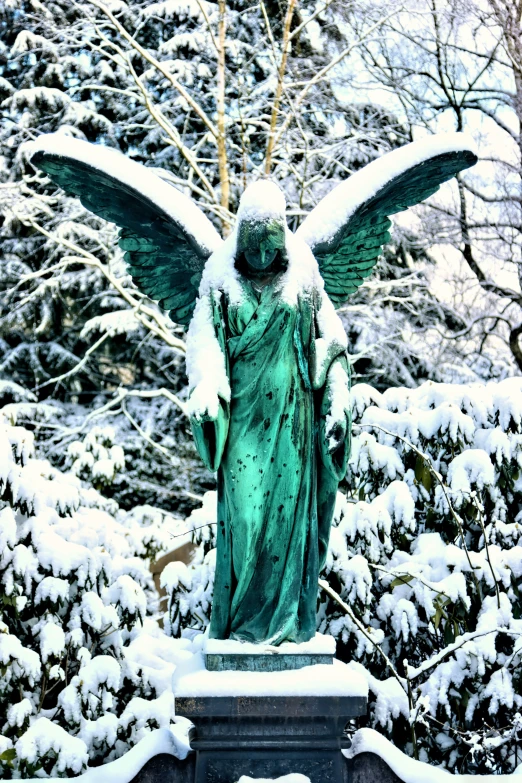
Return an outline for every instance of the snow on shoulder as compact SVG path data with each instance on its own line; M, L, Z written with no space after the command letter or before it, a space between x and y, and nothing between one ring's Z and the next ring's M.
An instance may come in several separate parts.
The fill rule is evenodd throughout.
M468 151L476 154L475 142L468 134L459 132L433 135L398 148L373 161L338 185L313 209L295 234L312 247L330 241L358 208L366 201L372 198L393 179L411 168L436 156L446 153Z
M143 165L128 158L118 150L71 137L63 132L42 135L33 142L28 143L25 147L30 157L39 152L60 157L67 161L76 161L102 172L151 201L187 233L199 245L206 248L209 254L215 251L222 243L222 239L212 224L192 200L176 188L162 179Z

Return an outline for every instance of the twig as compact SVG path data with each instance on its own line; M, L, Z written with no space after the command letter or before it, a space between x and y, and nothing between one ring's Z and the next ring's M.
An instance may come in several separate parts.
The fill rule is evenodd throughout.
M141 91L146 108L157 123L167 133L168 137L167 141L174 144L197 175L209 193L213 200L216 200L216 194L210 182L198 164L191 152L182 141L177 130L165 117L161 110L155 107L148 92L133 67L129 57L127 57L127 64L130 72L136 84Z
M371 636L366 630L363 625L358 619L347 604L343 600L335 590L323 579L318 580L319 587L337 603L343 609L360 631L370 642L380 654L384 660L387 666L400 684L407 696L408 695L404 680L398 673L393 664L382 648Z
M290 28L297 0L288 0L288 4L283 27L282 50L281 62L278 70L276 87L271 114L270 127L265 158L265 175L270 174L273 153L276 141L275 133L283 89L284 78L286 71L287 59L290 46ZM261 0L261 7L267 27L269 36L271 37L271 30L269 21L263 1Z
M111 336L111 332L105 332L96 342L87 349L82 359L70 370L57 377L52 378L38 385L33 390L37 391L49 385L58 383L79 372L85 365L88 361L90 355L92 355L102 343Z
M62 263L80 263L97 268L125 300L134 308L138 309L156 323L158 331L156 333L171 347L185 354L186 350L185 343L171 334L166 328L158 314L151 308L144 306L129 290L124 288L121 284L93 254L68 240L55 236L30 217L20 215L16 210L11 209L23 225L29 225L42 234L57 244L64 246L78 255L72 259L66 258L62 259Z
M117 396L99 408L89 414L84 421L82 426L78 431L82 430L88 421L109 411L128 397L137 397L147 399L163 396L167 398L179 408L184 415L188 415L186 405L175 395L167 389L163 388L147 391L131 390L120 388L118 391Z
M103 3L98 0L88 0L89 3L97 8L108 17L116 29L127 42L148 62L166 78L167 80L179 93L183 97L204 123L214 138L217 139L218 133L216 128L206 113L174 76L152 55L140 45L118 20L110 10Z
M442 651L438 653L415 669L408 667L408 675L411 680L418 678L419 676L436 667L440 662L467 643L481 637L494 633L503 633L513 636L522 636L522 632L517 632L505 627L490 628L486 631L470 632L459 637L458 640L451 644Z
M229 206L229 188L230 184L227 157L226 134L225 91L226 85L225 81L226 27L226 0L219 0L218 44L217 83L217 143L219 178L221 191L220 196L220 204L223 210L228 212ZM224 236L228 235L230 228L230 221L222 214L222 225Z
M294 106L294 111L297 112L311 88L323 78L331 69L337 65L350 54L350 52L362 44L369 36L389 19L402 9L397 9L379 20L372 25L359 40L345 48L341 53L314 75L307 83L296 99ZM294 112L290 112L275 136L274 144L279 142L282 136L286 131L294 118Z

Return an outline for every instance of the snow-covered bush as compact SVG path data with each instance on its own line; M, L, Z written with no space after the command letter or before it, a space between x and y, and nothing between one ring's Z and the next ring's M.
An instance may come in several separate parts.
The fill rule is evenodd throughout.
M120 755L149 730L171 723L173 699L165 697L176 661L184 656L187 642L167 638L147 615L158 607L149 566L151 556L169 546L170 535L157 525L165 516L147 507L126 513L71 473L63 473L35 455L33 433L14 422L16 414L23 414L24 402L7 405L0 409L0 777L67 776L80 773L88 763L100 763ZM123 461L123 454L112 455Z
M325 576L346 607L323 594L319 607L320 630L338 638L337 654L368 677L371 695L371 723L408 754L462 772L511 772L516 766L516 748L522 734L522 379L516 378L475 386L426 383L416 389L392 388L382 394L364 384L353 387L354 435L347 495L339 493ZM213 577L212 524L215 520L215 499L209 492L202 508L187 520L200 547L191 567L172 566L162 577L170 598L165 624L175 635L184 624L203 629L208 620Z
M186 521L186 530L192 533L192 539L196 547L189 566L181 562L172 562L167 565L161 575L160 582L167 594L167 609L163 622L164 630L174 636L179 636L184 628L204 630L209 623L215 570L215 538L217 507L217 496L215 491L210 491L204 494L202 507L192 512Z
M94 426L82 440L76 440L70 443L67 449L67 461L71 471L76 475L90 481L93 485L102 487L113 482L116 474L124 468L125 461L123 449L119 444L115 443L115 430L111 427L104 427Z

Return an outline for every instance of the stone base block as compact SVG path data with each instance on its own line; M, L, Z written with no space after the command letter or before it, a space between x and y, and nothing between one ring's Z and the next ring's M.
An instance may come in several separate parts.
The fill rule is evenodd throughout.
M213 654L206 653L205 658L205 666L208 671L236 671L269 672L287 670L294 670L317 664L333 664L333 655L291 654Z
M221 640L205 638L203 648L206 670L211 671L234 671L271 672L300 669L311 665L322 664L332 665L335 655L336 645L333 637L317 633L314 638L307 642L299 643L286 642L277 646L273 646L268 643L252 643L234 640Z
M341 750L350 746L344 730L349 719L366 714L367 700L365 696L176 696L175 704L176 714L186 717L195 723L190 745L196 752L196 783L234 783L243 775L263 778L274 778L297 771L309 777L312 783L348 783L348 770Z

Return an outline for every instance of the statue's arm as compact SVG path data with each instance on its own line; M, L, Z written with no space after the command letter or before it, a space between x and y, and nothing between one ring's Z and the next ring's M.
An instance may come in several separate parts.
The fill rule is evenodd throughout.
M320 406L319 437L319 450L321 459L324 465L335 477L339 481L344 478L351 449L351 429L350 388L350 370L346 354L340 354L331 364L327 373Z
M230 412L230 393L223 310L220 292L211 292L200 297L196 306L187 337L187 368L191 390L188 405L191 426L197 450L206 467L212 471L217 471L221 463L228 435Z

